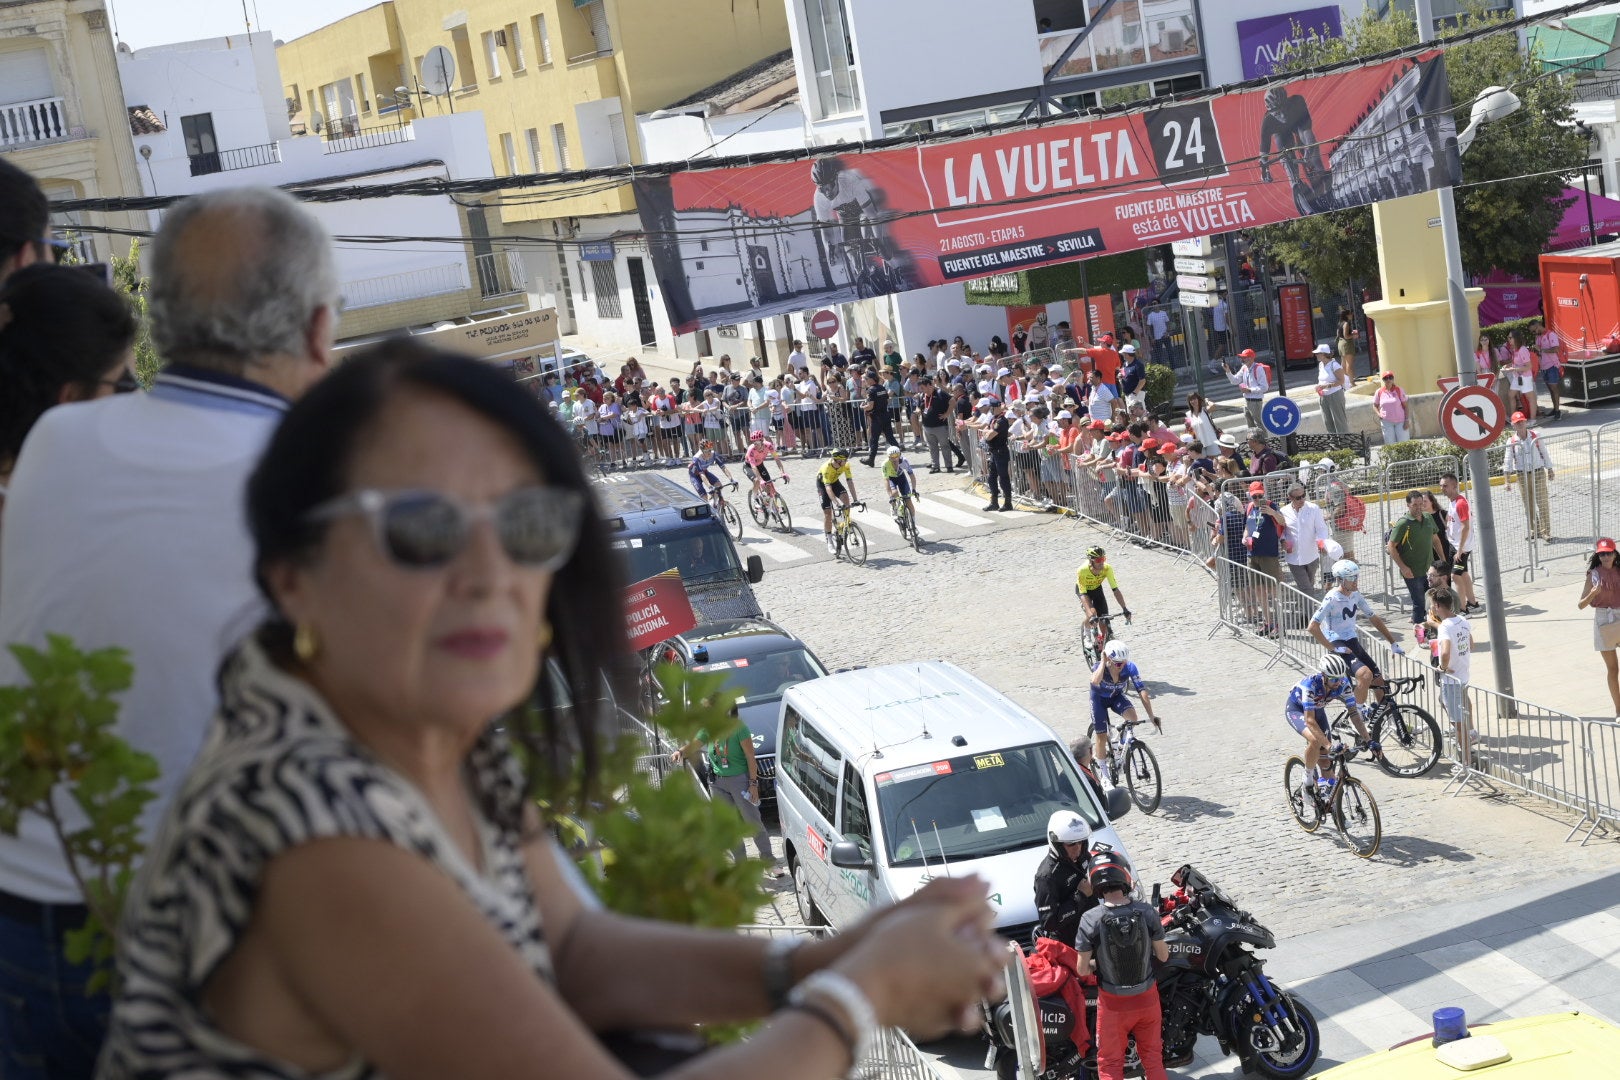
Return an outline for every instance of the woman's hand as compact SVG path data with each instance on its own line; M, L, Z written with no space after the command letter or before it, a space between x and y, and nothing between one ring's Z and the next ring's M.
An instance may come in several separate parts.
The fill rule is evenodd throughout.
M1005 944L993 932L994 913L986 901L987 885L981 878L937 880L911 898L865 921L860 939L834 967L855 980L869 997L881 1024L902 1027L913 1035L924 1039L975 1026L977 1001L1001 997Z

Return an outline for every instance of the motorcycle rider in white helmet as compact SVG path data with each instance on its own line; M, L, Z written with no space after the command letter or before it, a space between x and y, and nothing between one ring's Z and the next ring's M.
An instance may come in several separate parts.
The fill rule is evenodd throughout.
M1077 810L1059 810L1050 816L1047 827L1048 853L1038 868L1034 880L1035 900L1039 916L1036 931L1039 936L1051 938L1073 948L1081 916L1096 904L1087 878L1088 842L1093 828Z

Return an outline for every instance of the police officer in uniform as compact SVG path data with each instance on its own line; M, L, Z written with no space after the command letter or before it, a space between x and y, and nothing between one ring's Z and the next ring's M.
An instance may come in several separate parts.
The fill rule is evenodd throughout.
M1049 851L1037 870L1034 880L1035 899L1039 916L1037 934L1074 947L1081 916L1097 905L1087 874L1087 845L1091 832L1090 826L1080 814L1072 810L1060 810L1050 816L1047 828Z

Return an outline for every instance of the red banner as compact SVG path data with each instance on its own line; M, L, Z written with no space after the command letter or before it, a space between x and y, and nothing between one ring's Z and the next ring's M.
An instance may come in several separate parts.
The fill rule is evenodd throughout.
M632 649L639 651L692 629L697 623L678 570L671 569L628 587L625 591L625 606L628 632Z
M688 171L636 181L637 200L672 323L677 332L752 319L1251 227L1411 194L1457 182L1455 132L1443 58L1431 54L1088 121L1055 123L979 138L754 166Z
M1305 284L1280 285L1277 290L1283 339L1283 353L1285 361L1311 360L1316 346L1312 305L1309 286Z

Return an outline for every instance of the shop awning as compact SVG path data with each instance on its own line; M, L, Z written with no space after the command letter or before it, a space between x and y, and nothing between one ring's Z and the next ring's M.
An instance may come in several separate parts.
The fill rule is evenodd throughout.
M1534 27L1529 32L1530 44L1545 71L1606 70L1607 58L1612 49L1619 15L1574 16L1563 20L1568 28Z

